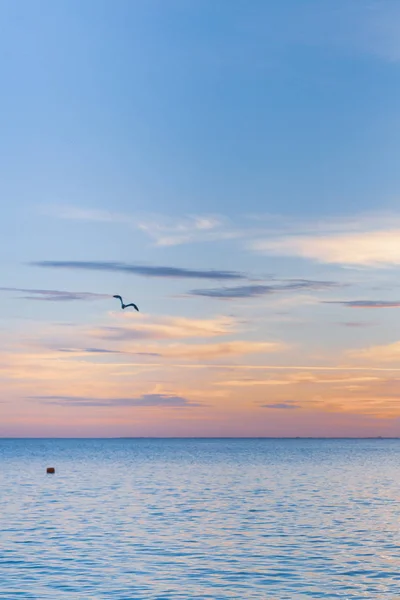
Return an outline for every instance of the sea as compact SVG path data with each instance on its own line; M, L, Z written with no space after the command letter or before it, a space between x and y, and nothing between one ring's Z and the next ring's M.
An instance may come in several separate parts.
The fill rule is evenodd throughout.
M400 599L400 440L365 439L1 439L0 444L0 597L8 600L27 599L115 600L252 599L268 600L325 599ZM46 474L47 467L54 467L55 475Z

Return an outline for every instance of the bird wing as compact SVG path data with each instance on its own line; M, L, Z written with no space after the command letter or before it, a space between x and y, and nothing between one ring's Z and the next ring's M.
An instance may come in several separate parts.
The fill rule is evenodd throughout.
M134 307L137 311L139 311L138 307L133 303L131 303L126 305L125 304L125 308L130 306Z
M124 308L123 300L121 296L119 295L115 295L112 297L119 299L121 304L121 307Z

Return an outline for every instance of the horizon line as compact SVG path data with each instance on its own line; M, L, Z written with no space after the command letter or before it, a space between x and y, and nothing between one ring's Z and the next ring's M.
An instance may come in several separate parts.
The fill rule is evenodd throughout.
M83 436L79 437L73 436L63 437L33 436L24 437L14 436L0 436L0 441L3 440L370 440L374 439L385 440L400 440L400 434L397 436L385 436L381 435L371 436L113 436L91 437Z

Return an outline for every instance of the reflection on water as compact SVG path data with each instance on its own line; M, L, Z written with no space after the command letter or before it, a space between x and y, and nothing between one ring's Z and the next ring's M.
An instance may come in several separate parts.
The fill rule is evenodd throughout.
M61 599L225 599L295 600L299 598L390 599L400 597L400 440L146 440L0 440L0 571L1 575L0 598ZM46 475L46 466L56 466L56 475Z

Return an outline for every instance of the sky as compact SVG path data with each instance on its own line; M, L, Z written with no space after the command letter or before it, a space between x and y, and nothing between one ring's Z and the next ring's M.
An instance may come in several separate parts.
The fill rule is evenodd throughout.
M400 2L394 0L121 0L0 0L0 202L0 436L7 437L204 437L400 436L400 135ZM114 293L140 308L121 310Z

